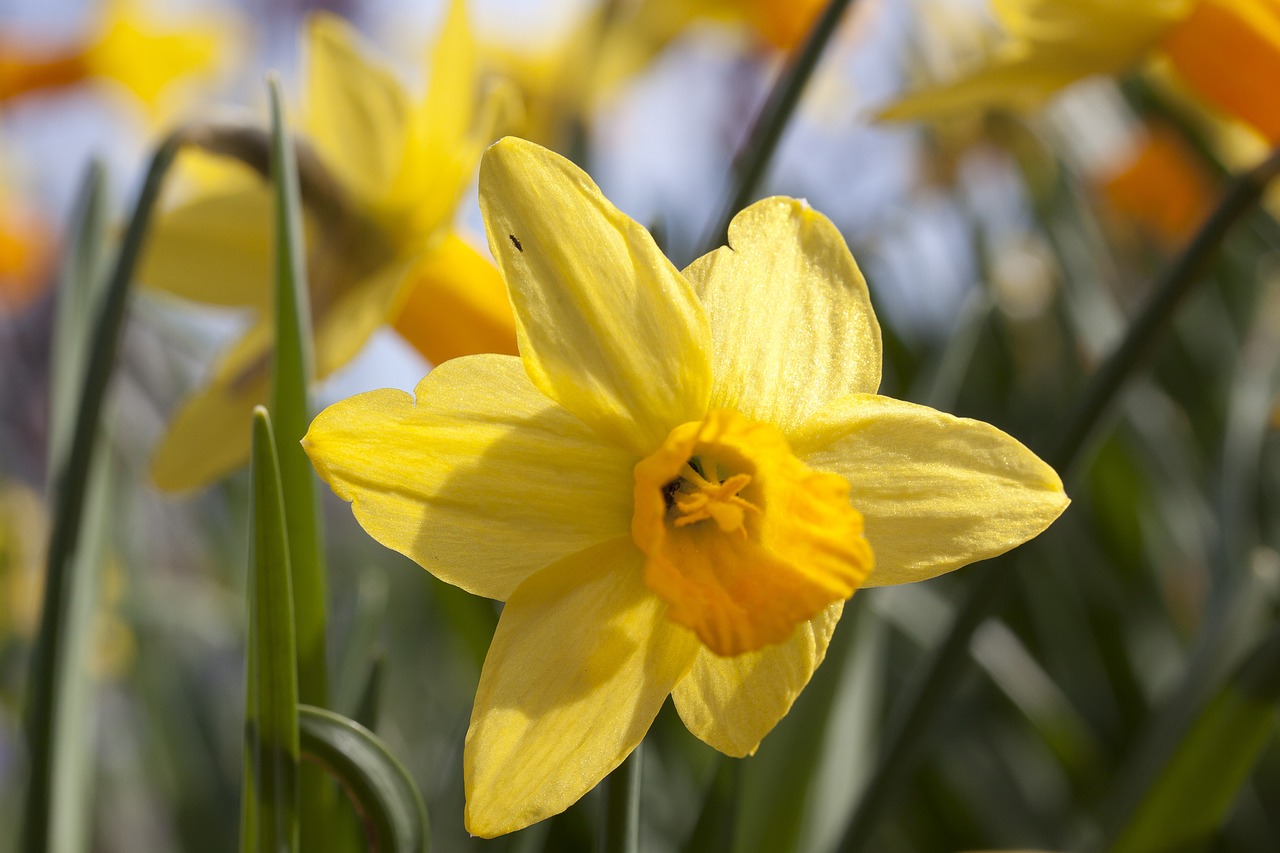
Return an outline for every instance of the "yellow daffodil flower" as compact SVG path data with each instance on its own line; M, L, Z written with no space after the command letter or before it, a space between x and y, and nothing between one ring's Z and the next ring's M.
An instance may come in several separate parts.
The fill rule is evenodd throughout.
M515 82L525 100L521 135L561 150L571 145L575 125L644 69L671 41L697 22L710 21L725 24L744 24L757 38L757 45L785 51L795 48L808 33L825 4L820 0L646 0L631 6L603 3L584 16L560 38L540 49L491 43L484 47L485 61L499 74Z
M62 51L32 50L17 39L0 36L0 101L28 92L45 90L96 78L114 81L126 88L154 113L162 111L164 99L176 83L212 72L232 41L230 28L224 19L208 17L182 28L159 25L136 0L112 0L106 4L98 32L82 46Z
M836 227L802 202L778 197L756 203L735 217L726 246L677 271L645 230L608 202L588 177L568 161L527 141L508 138L489 149L480 167L480 198L488 234L515 308L521 356L477 355L436 367L410 395L393 389L366 393L331 406L316 418L303 442L317 470L373 537L466 591L506 602L480 678L464 754L467 828L481 837L510 832L559 812L586 793L638 745L668 694L692 733L728 755L747 756L787 711L822 659L845 600L859 587L923 580L1004 551L1040 533L1069 503L1056 473L1015 440L991 426L878 395L882 341L864 280Z
M493 137L494 107L479 104L474 50L462 0L455 0L448 14L430 69L431 88L423 102L414 106L393 76L367 60L348 24L328 14L311 17L305 33L309 59L303 129L353 208L334 234L312 227L308 260L317 375L326 376L351 359L380 325L389 321L433 363L473 352L515 352L514 326L502 281L493 265L450 230L457 199L474 174L481 150ZM170 212L157 223L140 277L145 284L205 303L255 308L259 319L221 359L206 387L181 406L153 459L152 478L164 490L180 490L202 485L244 463L248 457L252 408L266 399L272 336L270 269L271 200L266 185L242 170Z
M1120 167L1101 177L1097 187L1111 207L1131 219L1171 245L1181 245L1204 220L1212 206L1215 188L1212 178L1200 164L1187 143L1170 128L1158 125L1149 128L1133 155Z
M1273 0L992 0L993 10L1009 36L986 64L959 80L911 94L887 108L881 116L893 119L919 118L992 106L1023 108L1034 105L1069 84L1092 75L1124 73L1148 57L1163 55L1190 88L1226 113L1245 122L1272 141L1280 140L1280 107L1270 88L1280 76L1280 5Z
M43 219L21 202L16 194L6 189L4 178L0 175L0 315L16 313L25 308L43 293L52 275L54 256L54 238L50 228Z

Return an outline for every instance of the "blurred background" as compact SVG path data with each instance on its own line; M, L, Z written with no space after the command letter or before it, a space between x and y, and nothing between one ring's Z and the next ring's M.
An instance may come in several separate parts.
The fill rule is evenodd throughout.
M1280 596L1275 390L1280 327L1276 221L1262 209L1231 234L1199 290L1065 480L1074 505L1048 533L1006 558L1017 563L1001 606L962 649L958 685L920 739L898 795L871 828L867 850L1088 848L1144 789L1144 761L1186 731L1184 720L1274 624ZM839 225L866 276L885 337L884 393L993 423L1043 455L1059 435L1085 383L1222 193L1228 176L1264 157L1268 146L1249 129L1193 100L1153 64L1075 84L1032 111L972 111L930 123L877 121L877 111L901 93L974 67L998 39L995 18L980 0L855 0L817 69L756 194L801 196ZM353 23L368 53L419 99L444 3L395 0L216 2L0 0L0 827L15 826L25 783L20 717L50 521L49 453L54 292L78 190L91 159L105 165L114 230L131 205L151 147L172 126L227 114L266 125L266 71L279 70L295 117L305 88L299 37L305 15L321 7ZM152 485L151 456L183 399L206 380L217 357L253 320L248 311L181 300L137 282L106 413L111 496L83 708L90 721L82 850L218 850L236 845L243 712L247 471L174 495ZM520 102L503 127L572 156L622 209L650 228L679 267L703 252L731 188L734 161L773 82L821 4L574 0L472 0L467 4L484 79L507 80ZM753 759L726 760L688 734L668 705L646 743L643 850L834 851L866 789L905 687L942 636L978 568L921 585L858 593L815 680ZM333 707L346 714L368 713L425 794L435 849L591 850L598 802L590 796L561 816L495 842L468 838L462 826L461 747L480 666L499 612L372 542L325 489ZM1219 851L1280 849L1280 753L1267 737L1224 825L1204 844ZM373 387L412 389L431 364L389 324L317 389L318 406ZM457 210L455 228L483 252L484 240L472 179ZM201 180L201 158L184 154L168 205ZM0 828L0 851L17 842Z

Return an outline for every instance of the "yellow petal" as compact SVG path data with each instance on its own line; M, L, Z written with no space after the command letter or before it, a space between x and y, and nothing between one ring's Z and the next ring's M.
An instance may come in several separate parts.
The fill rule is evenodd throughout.
M1198 93L1229 114L1245 121L1273 143L1280 139L1280 109L1275 96L1275 81L1280 78L1280 5L1272 0L1200 0L1186 19L1171 29L1160 47L1170 57L1182 78Z
M315 13L309 18L306 26L307 67L305 124L327 165L337 174L341 182L367 203L378 201L385 194L399 171L406 144L409 104L404 90L391 73L369 61L354 29L342 19L328 13Z
M405 274L410 262L398 257L351 282L338 281L334 289L336 293L329 299L315 297L323 263L318 261L313 264L312 281L316 369L317 377L323 378L347 363L359 352L378 328L397 313L407 291L408 280ZM342 275L340 266L334 269L337 275Z
M508 137L487 150L480 169L480 201L492 252L510 289L522 359L534 384L606 438L642 456L659 446L675 425L703 417L709 396L709 334L706 316L690 284L663 255L646 230L607 201L587 175L564 158L531 143Z
M272 304L271 272L272 204L268 188L259 181L257 186L250 185L198 197L160 215L153 226L137 278L147 286L207 304L231 306L249 306L265 312Z
M484 355L452 360L434 369L418 386L415 397L389 389L358 395L326 408L314 421L303 443L321 477L341 499L352 501L355 517L375 540L410 557L441 579L479 595L503 600L531 573L568 554L627 533L630 521L633 459L601 443L590 431L532 387L516 357Z
M505 606L482 672L464 752L467 830L486 838L516 830L564 810L590 790L640 743L669 692L688 670L699 648L692 635L664 619L662 603L645 588L640 576L640 554L626 537L573 555L534 574L517 588Z
M855 392L874 393L879 387L881 366L881 334L863 278L842 236L828 219L798 200L776 197L757 202L735 216L728 232L730 246L704 256L684 271L699 292L712 326L714 381L710 407L736 410L750 419L771 423L787 434L826 402Z
M116 0L107 4L106 19L102 34L86 53L85 60L93 74L117 80L150 107L156 108L169 85L183 77L211 71L230 37L228 29L211 19L185 29L160 30L144 16L138 4L129 0Z
M473 179L482 149L494 140L492 102L478 108L480 97L478 53L463 0L451 0L432 50L427 71L428 87L425 99L413 109L409 119L407 147L386 204L409 233L420 236L432 234L450 219L462 192Z
M863 514L866 534L875 556L875 567L865 586L878 586L923 580L1004 552L1042 532L1070 503L1054 470L1010 436L985 423L954 417L922 406L875 395L851 395L819 411L792 440L797 455L815 469L833 471L849 479L851 504Z
M1128 0L1122 3L1111 0L992 0L993 11L1009 34L1017 40L1034 44L1073 43L1087 51L1091 45L1100 62L1105 56L1122 57L1121 62L1133 62L1157 36L1159 29L1187 14L1195 0Z
M994 0L995 11L1012 38L1000 46L986 64L957 80L909 94L878 113L880 119L901 120L941 116L994 107L1023 110L1039 105L1044 99L1073 82L1095 74L1115 74L1127 70L1145 58L1171 26L1187 14L1192 0L1134 0L1125 3L1112 0Z
M270 328L265 322L254 327L221 358L208 384L182 404L153 455L150 476L157 487L166 491L182 491L206 485L244 464L248 458L251 440L251 420L253 407L266 401L269 380Z
M410 288L403 305L393 321L396 330L434 365L458 356L481 353L517 354L514 323L505 284L495 266L457 234L450 234L438 248L427 253L409 274Z
M905 95L877 113L877 119L898 121L957 115L992 108L1002 108L1018 111L1036 107L1057 91L1095 72L1094 68L1076 56L1055 51L1049 51L1028 55L1019 47L1015 50L999 54L987 65L955 81L925 88Z
M478 53L463 0L451 0L440 32L431 55L428 71L428 91L421 111L425 127L420 152L423 163L440 167L451 180L445 181L460 191L459 183L470 178L479 152L472 152L467 160L465 177L458 174L460 167L459 156L467 145L475 121L479 90ZM432 175L423 175L429 182Z
M733 757L752 755L764 737L788 711L824 658L833 632L843 610L844 601L832 604L815 617L799 625L791 637L783 643L734 657L721 657L704 648L699 654L690 672L673 690L673 699L681 718L692 733L717 750Z

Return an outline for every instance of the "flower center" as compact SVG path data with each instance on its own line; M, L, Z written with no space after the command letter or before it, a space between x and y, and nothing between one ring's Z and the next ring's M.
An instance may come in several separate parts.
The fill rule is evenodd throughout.
M667 618L694 631L715 654L737 655L787 640L798 624L813 617L830 604L849 597L872 570L872 554L862 532L862 517L848 502L849 484L836 474L813 471L792 454L783 436L773 426L749 420L734 412L715 411L701 421L679 425L656 452L636 466L632 538L645 555L645 583L668 604Z
M751 475L737 472L722 480L721 466L713 461L709 463L695 457L684 464L678 478L671 481L664 487L668 502L668 513L675 509L674 523L677 528L711 519L722 533L738 533L746 537L745 518L747 512L758 513L760 509L738 495L751 481Z

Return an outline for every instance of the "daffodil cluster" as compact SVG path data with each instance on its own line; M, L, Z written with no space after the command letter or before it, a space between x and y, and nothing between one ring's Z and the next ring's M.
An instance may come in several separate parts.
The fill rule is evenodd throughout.
M315 14L306 26L307 65L303 132L333 182L342 212L313 212L308 230L308 271L318 376L325 377L351 359L380 325L389 321L434 364L467 352L514 352L514 332L501 281L491 263L451 229L458 197L472 179L482 149L492 138L501 100L481 98L474 46L461 0L452 2L431 63L429 92L415 105L393 75L370 60L350 26L333 15ZM151 476L162 489L179 490L202 485L248 461L251 410L266 399L272 342L270 194L266 184L245 168L225 167L158 221L139 277L146 285L206 304L253 308L257 321L221 358L204 388L182 404L154 456Z
M637 747L668 695L691 732L726 755L748 756L788 710L823 658L845 602L860 587L920 581L1005 551L1042 532L1069 503L1056 473L1022 445L993 426L878 395L881 337L863 277L836 227L801 201L771 197L740 212L729 231L729 244L677 271L645 229L614 207L581 169L530 142L508 138L489 149L481 163L480 198L489 239L513 306L520 354L464 356L434 368L411 395L393 389L366 393L333 405L315 418L304 444L318 471L375 540L410 557L444 581L506 603L481 676L464 753L467 828L482 837L507 833L559 812L580 798Z
M986 63L962 78L915 92L889 106L882 114L885 118L904 119L954 113L983 106L1030 107L1068 85L1089 76L1119 74L1152 57L1165 57L1188 88L1228 115L1245 122L1269 140L1280 140L1280 109L1271 89L1280 72L1280 6L1270 0L992 0L992 8L1008 36Z

